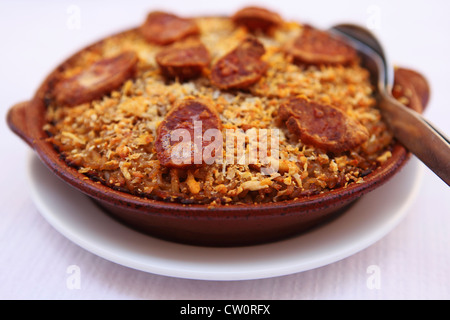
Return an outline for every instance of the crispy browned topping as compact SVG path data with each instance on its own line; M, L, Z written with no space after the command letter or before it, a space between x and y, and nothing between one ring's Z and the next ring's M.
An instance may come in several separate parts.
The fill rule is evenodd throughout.
M338 109L332 106L311 102L303 98L291 98L280 106L279 115L281 119L286 121L287 128L305 143L324 150L338 153L352 149L364 143L370 137L367 129Z
M369 72L356 63L337 63L303 64L293 63L292 55L286 54L285 43L294 43L304 30L304 26L296 23L283 23L283 27L272 28L270 33L253 32L228 18L206 17L189 20L197 26L196 37L208 50L213 67L205 66L198 77L183 80L186 68L191 72L191 62L186 62L188 54L180 49L172 55L170 49L144 37L143 28L108 38L88 50L83 51L60 69L59 77L51 80L68 79L88 71L94 63L117 56L122 52L134 52L139 58L134 76L104 95L81 95L90 98L76 101L73 94L72 107L66 104L66 99L48 99L47 122L44 128L49 134L49 139L66 162L90 178L116 189L143 197L188 203L229 204L275 202L305 197L364 181L364 177L389 158L393 138L382 118L373 95ZM202 131L221 128L224 140L221 159L210 164L208 152L202 154L201 163L195 163L195 154L175 159L177 153L168 152L184 145L182 141L167 139L177 129L184 129L190 135L195 134L192 118L202 120ZM244 161L251 153L259 149L250 142L277 134L270 130L278 130L279 143L268 153L269 157L279 162L279 169L274 171L261 159L251 163ZM164 39L176 42L170 48L191 48L183 41L190 39L183 30L191 28L170 28L171 23L154 24L158 34L170 34ZM279 108L282 103L303 96L309 103L323 106L307 110L304 118L297 115L302 107ZM180 21L171 15L158 13L152 15L168 21ZM70 96L71 90L48 92L50 98L59 92L61 96ZM211 150L212 144L203 144L198 148ZM183 165L183 160L193 161L194 165ZM176 62L180 62L181 71L176 70ZM328 129L321 127L323 121ZM201 140L208 143L214 140Z
M283 20L279 14L268 10L264 8L256 7L247 7L240 10L234 14L232 18L234 22L238 24L243 25L252 31L259 30L267 31L269 28L274 27L280 26L283 22Z
M167 45L191 35L199 34L199 28L193 20L181 18L173 14L157 11L159 12L151 12L147 17L147 19L141 27L141 32L147 41L161 45Z
M241 89L246 88L257 82L267 70L267 64L260 58L264 55L265 51L263 44L257 39L252 37L248 37L233 50L218 61L212 68L211 77L213 84L222 89L233 89L237 88Z
M288 53L292 55L297 61L308 64L346 64L355 60L357 56L355 50L351 47L327 33L309 26L305 26L302 32L288 47Z
M137 55L133 52L124 52L112 58L104 59L98 61L78 74L71 77L62 79L54 88L54 94L56 101L60 104L73 106L96 99L120 87L123 83L134 75L136 65L138 61Z
M177 78L182 81L195 78L201 75L203 69L209 65L210 61L210 56L207 48L197 39L188 39L188 40L177 42L171 46L160 51L155 58L164 75L169 78Z

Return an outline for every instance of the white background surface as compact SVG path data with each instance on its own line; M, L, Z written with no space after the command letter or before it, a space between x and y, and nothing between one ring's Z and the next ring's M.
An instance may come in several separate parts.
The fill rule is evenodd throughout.
M26 176L26 167L29 148L9 131L3 119L0 125L0 163L2 168L0 190L0 299L7 299L450 299L450 190L443 182L427 169L418 195L404 220L388 235L370 247L352 256L327 266L301 273L267 279L223 282L182 279L155 275L121 266L94 255L69 241L50 226L37 210L30 197ZM353 22L365 25L375 21L375 32L384 44L393 63L419 70L427 76L433 93L425 116L448 134L450 130L450 105L448 97L450 34L450 2L443 0L421 1L283 1L164 1L160 3L156 1L20 1L1 0L0 5L0 38L2 42L0 53L0 107L2 119L13 104L31 98L43 78L58 64L77 50L107 35L140 24L151 9L165 9L183 15L232 13L246 4L255 3L275 9L286 18L310 23L325 28L339 22ZM66 287L67 268L72 265L80 266L81 273L81 289L71 290ZM381 285L380 289L369 289L366 284L368 277L367 268L372 265L379 266ZM78 26L72 19L77 9L80 13Z

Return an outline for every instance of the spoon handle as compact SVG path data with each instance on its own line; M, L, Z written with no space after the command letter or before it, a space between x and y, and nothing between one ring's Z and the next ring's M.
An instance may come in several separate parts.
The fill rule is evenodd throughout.
M403 144L406 148L442 179L446 184L450 186L450 145L449 140L446 136L427 121L418 113L408 108L387 94L388 93L382 92L379 105L383 115L398 141Z

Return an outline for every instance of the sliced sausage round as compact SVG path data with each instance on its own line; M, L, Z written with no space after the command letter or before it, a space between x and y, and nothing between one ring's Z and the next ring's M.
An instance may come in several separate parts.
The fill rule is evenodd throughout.
M159 45L166 45L182 39L188 36L198 34L200 31L194 20L182 18L170 13L156 11L150 13L147 17L145 23L141 26L140 30L145 39L149 42Z
M201 75L204 68L210 64L210 55L208 49L197 39L188 39L182 42L178 42L160 51L156 56L156 61L160 67L163 74L169 78L176 78L182 80L187 80L195 78Z
M304 143L331 152L338 153L352 149L362 144L369 138L369 134L366 128L340 110L332 106L315 103L302 98L291 98L281 105L279 111L279 118L284 121L289 131L294 134Z
M215 155L214 152L206 152L206 149L213 143L222 147L221 132L222 124L218 114L208 103L199 99L190 98L186 98L175 106L166 116L157 129L157 137L155 143L155 147L158 159L163 166L175 168L181 168L198 167L207 164L211 164L216 156L221 156L221 154ZM214 138L206 137L205 132L211 129L208 133L212 133Z
M279 14L268 10L264 8L256 7L252 6L241 9L232 16L232 20L239 25L244 25L248 30L253 31L259 30L266 31L273 27L282 26L283 20Z
M68 105L72 106L91 101L101 97L106 94L120 87L125 81L134 76L138 59L137 55L133 52L127 51L111 58L107 58L97 61L89 67L78 74L62 80L57 83L54 89L54 93L55 99L58 104Z
M211 75L211 80L214 85L222 89L243 89L247 88L260 80L267 70L268 66L261 58L265 53L265 49L262 43L257 39L253 37L248 37L233 50L217 61L212 68Z
M393 96L397 99L405 103L409 107L414 110L420 113L423 112L428 103L430 96L430 89L429 85L427 81L423 76L423 75L415 71L408 69L400 68L396 68L395 72L394 85L392 91Z
M302 31L302 32L287 48L288 53L292 55L297 62L308 64L348 64L356 60L357 56L355 49L348 45L344 42L332 36L328 33L309 26L305 26Z

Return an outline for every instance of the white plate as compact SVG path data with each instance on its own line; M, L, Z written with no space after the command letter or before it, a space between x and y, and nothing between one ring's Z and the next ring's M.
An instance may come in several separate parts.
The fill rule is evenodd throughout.
M424 169L414 157L401 172L380 188L366 195L341 216L327 224L294 238L268 244L234 248L213 248L185 245L157 239L137 232L117 222L102 211L87 197L62 181L52 173L34 155L30 157L28 174L32 197L39 211L50 224L63 235L83 248L101 257L124 266L156 274L174 277L207 280L242 280L266 278L296 273L320 267L345 258L371 245L389 232L401 221L418 192Z

